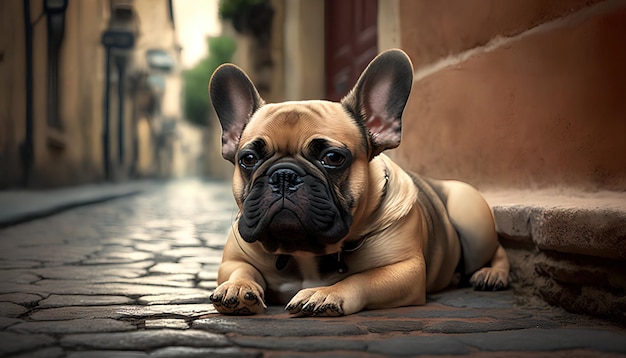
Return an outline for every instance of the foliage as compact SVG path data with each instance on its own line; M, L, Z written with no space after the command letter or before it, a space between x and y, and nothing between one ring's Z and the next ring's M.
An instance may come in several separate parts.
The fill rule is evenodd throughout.
M239 14L246 11L250 8L263 2L263 0L219 0L219 14L222 19L233 19Z
M200 125L207 125L211 111L211 107L210 100L208 96L208 81L213 72L223 63L230 62L236 48L236 44L234 40L227 36L216 37L208 38L208 43L209 55L200 61L196 66L189 70L183 71L184 87L184 108L185 116L190 122Z

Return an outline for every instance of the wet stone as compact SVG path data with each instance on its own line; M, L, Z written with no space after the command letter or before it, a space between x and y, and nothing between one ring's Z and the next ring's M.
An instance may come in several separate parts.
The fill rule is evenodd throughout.
M211 293L207 291L202 291L197 293L191 294L171 294L155 295L143 296L138 299L138 303L142 305L149 305L172 304L178 304L201 303L205 303L209 302L209 298Z
M30 306L35 304L40 301L42 297L38 295L25 293L6 293L4 294L0 294L0 302L10 302L21 305Z
M470 351L468 347L460 341L451 336L404 336L381 340L372 340L368 341L368 346L367 351L386 355L409 355L413 356L418 355L455 355L468 354Z
M41 291L59 294L92 295L111 295L140 296L151 295L156 293L163 294L192 294L203 291L195 288L165 286L161 286L141 284L123 283L107 283L83 284L79 285L76 281L58 280L43 280L32 286L39 292Z
M192 330L175 330L165 329L163 330L151 330L116 333L104 333L68 335L63 337L60 342L63 347L68 347L92 349L123 350L147 350L171 346L210 347L225 347L230 345L227 339L223 336L207 332Z
M192 318L217 312L211 304L181 304L179 305L163 305L141 306L127 305L119 306L115 305L109 306L82 306L53 308L43 309L34 313L29 317L33 320L44 321L53 321L77 319L84 319L107 318L117 319L122 318L143 318L168 315L175 317L181 317Z
M12 355L11 358L60 358L65 356L63 349L59 347L48 347L44 348L15 355Z
M495 331L514 330L530 328L556 328L560 325L552 321L540 319L523 319L514 321L496 320L487 322L475 321L463 321L451 320L433 323L427 325L423 328L424 332L433 333L444 333L448 334L459 333L470 333Z
M126 278L135 278L145 274L146 270L139 268L134 268L103 265L88 265L84 266L64 266L48 268L45 268L33 270L43 278L48 279L71 280L88 280L92 281L97 280L110 280L115 277Z
M0 302L0 316L14 318L12 317L17 317L24 313L28 312L28 309L20 305L10 302Z
M166 347L168 348L163 348L153 351L150 355L151 358L196 358L215 357L226 358L230 357L237 358L254 358L263 356L258 352L246 352L238 348L231 347L223 348L207 348L185 347Z
M133 299L123 296L113 296L97 295L93 296L87 295L58 295L54 294L39 302L38 306L42 308L73 306L95 306L118 305L128 304L132 303Z
M406 321L396 320L381 320L377 321L368 321L362 322L369 332L374 333L402 332L420 331L423 326L423 322L404 320Z
M515 300L512 290L492 292L484 291L476 291L470 288L452 290L441 293L430 295L428 301L432 301L440 303L447 306L463 308L511 308L514 306Z
M198 273L198 279L202 281L216 281L217 279L217 270L213 269L215 270L203 270Z
M533 329L497 332L477 333L458 335L458 339L483 351L547 351L573 349L586 349L610 352L622 353L626 352L626 333L622 332L618 333L598 329L572 328L562 328L558 329Z
M1 317L0 318L0 329L4 329L13 325L23 322L23 320L15 318Z
M24 283L26 284L35 282L41 279L41 277L32 273L33 272L28 272L20 270L7 270L5 271L0 271L0 282L7 283L7 282L16 283Z
M87 351L71 352L67 354L66 358L109 358L113 357L118 358L146 358L150 356L147 353L139 351L125 351L107 350L105 351Z
M10 327L9 330L18 333L36 333L59 334L82 333L115 332L136 330L137 327L129 322L115 320L113 319L74 319L76 320L54 321L24 322Z
M306 318L306 320L294 318L281 318L277 319L257 318L227 317L229 318L213 317L215 318L206 318L193 321L192 328L207 330L218 333L236 333L251 336L332 336L361 335L368 332L355 324L343 323L339 320L334 322L329 319L322 319Z
M149 272L154 273L160 273L173 274L171 273L180 274L189 274L194 275L198 273L201 269L201 265L196 263L188 263L184 264L174 263L159 263L149 269Z
M238 346L261 349L276 350L285 350L305 352L321 352L337 350L344 350L363 351L368 347L368 342L357 339L342 339L330 337L278 337L269 339L266 337L247 337L232 337L231 340Z
M164 328L175 329L189 329L189 324L183 319L150 319L145 321L145 328L150 329L160 329Z
M4 331L6 332L0 332L0 349L0 356L37 349L37 348L51 345L56 341L52 338L43 334L27 335L23 335Z

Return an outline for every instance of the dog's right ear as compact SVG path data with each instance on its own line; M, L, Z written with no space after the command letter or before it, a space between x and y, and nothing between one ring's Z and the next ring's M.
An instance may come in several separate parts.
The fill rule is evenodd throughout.
M235 157L241 134L251 117L264 103L257 90L247 75L237 66L230 64L224 64L216 69L211 78L209 85L209 93L212 104L216 112L222 127L222 156L231 162L235 164Z

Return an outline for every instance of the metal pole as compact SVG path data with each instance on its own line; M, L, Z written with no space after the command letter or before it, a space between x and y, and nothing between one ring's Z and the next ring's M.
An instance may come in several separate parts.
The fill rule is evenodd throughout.
M110 180L110 149L109 151L110 143L110 134L109 127L110 115L109 111L110 99L110 46L105 46L106 53L105 56L105 85L104 102L103 139L103 156L104 174L105 180Z
M25 45L26 67L26 116L25 139L21 149L23 169L22 178L22 183L24 186L28 185L34 158L33 121L34 123L33 102L33 32L30 11L30 0L25 0L24 3Z

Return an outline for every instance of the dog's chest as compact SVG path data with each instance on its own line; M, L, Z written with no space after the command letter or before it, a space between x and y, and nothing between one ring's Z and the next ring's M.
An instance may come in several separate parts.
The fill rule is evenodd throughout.
M327 286L335 283L345 276L337 271L337 262L333 262L332 256L323 256L321 257L311 256L305 257L289 257L288 260L280 270L277 268L273 274L266 277L270 291L270 297L275 297L277 301L284 303L290 300L296 293L302 289L316 287Z

